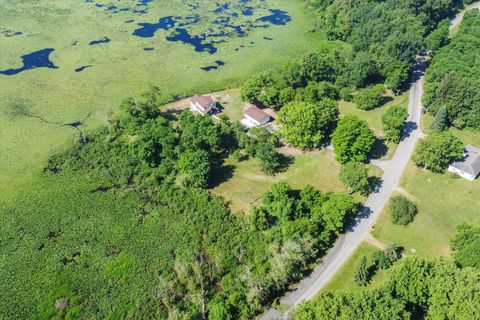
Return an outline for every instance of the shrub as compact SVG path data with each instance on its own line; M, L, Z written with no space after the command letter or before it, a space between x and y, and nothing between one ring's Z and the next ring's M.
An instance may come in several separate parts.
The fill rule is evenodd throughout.
M391 198L389 205L391 219L394 224L402 225L406 225L413 222L414 218L418 211L416 205L406 198L402 196L395 196Z
M375 108L381 105L384 99L383 96L384 90L384 86L381 84L377 85L360 90L353 100L356 105L357 105L359 109L364 110L370 110Z
M358 192L364 195L368 195L371 191L371 187L369 181L368 172L366 166L360 163L356 162L351 162L342 166L339 175L340 179L348 188L350 192Z
M463 143L449 132L433 132L425 139L421 140L417 148L413 157L413 160L417 166L424 167L434 172L440 173L444 172L452 160L462 157L464 149Z

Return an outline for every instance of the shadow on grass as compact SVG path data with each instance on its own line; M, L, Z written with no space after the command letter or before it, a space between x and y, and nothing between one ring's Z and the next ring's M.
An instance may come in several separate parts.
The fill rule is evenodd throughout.
M278 169L276 173L279 173L287 171L290 166L294 163L295 159L296 158L290 155L286 155L281 153L279 153L279 165Z
M223 165L214 170L211 176L210 181L209 188L214 188L227 181L231 179L232 178L235 171L235 166L233 165Z
M385 140L377 138L376 139L374 143L370 152L370 159L380 159L388 154L388 147Z

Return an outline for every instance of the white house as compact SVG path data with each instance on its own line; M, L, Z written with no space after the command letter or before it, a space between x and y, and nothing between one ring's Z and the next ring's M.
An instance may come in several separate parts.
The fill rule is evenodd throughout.
M261 126L266 124L270 122L271 119L269 115L262 110L258 108L255 106L250 106L244 113L244 119L242 120L242 124L243 124L248 128L250 128L256 126Z
M217 105L217 103L210 97L208 96L196 95L192 97L190 104L190 110L193 112L197 112L204 116L207 115L214 113L219 111Z
M462 159L457 160L449 166L448 171L457 174L462 177L471 181L476 179L480 173L480 149L471 145L467 145Z

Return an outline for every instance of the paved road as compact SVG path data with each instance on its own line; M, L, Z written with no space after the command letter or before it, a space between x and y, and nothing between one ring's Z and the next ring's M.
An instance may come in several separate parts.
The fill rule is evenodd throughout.
M409 94L409 113L403 137L392 160L379 163L384 172L379 189L370 195L359 214L354 227L340 238L311 274L300 282L295 290L286 295L281 301L281 305L295 307L304 300L311 300L315 294L323 288L335 273L353 253L367 236L390 196L392 192L398 184L405 168L409 161L417 142L423 135L419 129L421 116L425 63L425 58L419 56L413 69ZM268 320L273 319L288 319L288 312L280 312L274 308L263 314L262 319ZM463 19L465 11L475 8L480 8L480 2L477 2L456 16L451 23L451 29L459 25Z
M452 29L458 26L463 20L465 12L472 9L480 9L480 2L475 3L467 7L467 9L458 14L451 22L450 29Z

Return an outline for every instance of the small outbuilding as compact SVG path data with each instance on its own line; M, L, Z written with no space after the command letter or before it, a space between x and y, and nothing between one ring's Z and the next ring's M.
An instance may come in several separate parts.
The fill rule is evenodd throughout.
M449 166L448 171L457 174L462 177L468 180L473 181L479 176L480 172L480 149L471 145L467 145L463 154L463 158L455 161Z
M193 112L197 112L204 116L209 115L215 113L219 111L218 108L217 103L209 96L198 95L194 95L191 100L190 105L190 110Z
M242 122L248 128L256 126L261 126L266 124L270 122L271 119L269 115L262 110L255 106L249 106L244 113L244 118Z

